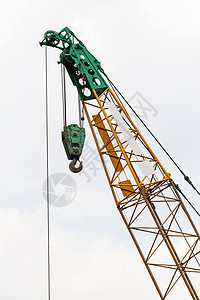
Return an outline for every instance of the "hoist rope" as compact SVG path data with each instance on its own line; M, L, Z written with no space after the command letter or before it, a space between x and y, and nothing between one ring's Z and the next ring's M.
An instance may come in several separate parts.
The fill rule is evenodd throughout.
M158 139L155 136L145 123L140 117L129 103L117 88L109 78L104 72L102 72L107 79L110 84L115 92L115 93L117 92L122 98L132 111L143 125L147 130L150 134L155 140L165 153L178 169L180 171L184 178L197 193L199 196L200 194L200 193L197 189L193 184L190 179L183 171L178 165L175 161L167 151L162 145Z
M81 116L81 101L79 93L78 94L78 106L79 120L79 127L83 127L80 125L82 125Z
M46 187L47 195L46 193L47 211L47 282L48 296L48 300L52 299L51 298L51 282L50 263L50 210L49 191L49 135L48 106L48 79L47 72L48 74L47 63L47 46L45 46L45 102L46 130Z
M63 64L61 64L61 78L62 92L62 96L63 112L63 125L65 126L67 125L67 121L66 108L67 110L66 105L66 85L65 70L65 66L64 68Z

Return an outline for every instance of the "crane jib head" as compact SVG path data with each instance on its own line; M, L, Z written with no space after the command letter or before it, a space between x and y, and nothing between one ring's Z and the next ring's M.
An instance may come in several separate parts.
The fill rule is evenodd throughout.
M103 93L104 90L108 88L107 82L104 79L102 75L104 72L99 61L89 52L85 46L74 34L68 27L66 27L59 32L50 30L45 33L43 41L39 43L42 47L44 45L60 49L62 51L60 55L60 61L66 68L72 82L77 88L82 101L83 100L89 100L94 98L93 89L99 95Z

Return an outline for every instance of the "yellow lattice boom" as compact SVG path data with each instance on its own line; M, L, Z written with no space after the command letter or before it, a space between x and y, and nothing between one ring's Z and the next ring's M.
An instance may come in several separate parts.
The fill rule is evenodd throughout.
M83 101L84 108L96 145L109 183L116 205L133 240L159 294L161 299L165 299L177 284L184 283L193 299L199 299L199 294L200 286L197 282L197 276L199 277L200 269L200 265L198 260L200 248L200 236L179 194L173 181L151 149L143 137L110 87L108 87L99 97L94 89L95 100ZM163 275L166 282L164 286L162 281Z

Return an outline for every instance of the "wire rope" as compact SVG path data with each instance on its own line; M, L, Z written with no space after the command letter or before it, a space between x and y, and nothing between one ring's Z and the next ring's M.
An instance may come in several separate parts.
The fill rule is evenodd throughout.
M51 277L50 266L51 268L50 261L50 210L49 191L49 125L48 106L48 66L47 68L48 63L47 54L47 46L45 46L45 113L46 133L46 181L46 188L47 192L46 196L47 210L47 280L48 300L51 300Z
M81 114L81 101L79 93L78 94L78 106L79 120L79 127L82 127Z
M61 65L61 77L62 93L62 97L63 113L63 125L65 126L67 125L67 121L66 108L67 110L66 105L66 83L65 68L62 63Z

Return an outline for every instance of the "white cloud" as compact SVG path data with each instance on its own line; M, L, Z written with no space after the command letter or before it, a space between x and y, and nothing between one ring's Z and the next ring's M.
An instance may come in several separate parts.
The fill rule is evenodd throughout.
M199 1L195 0L191 1L185 0L174 0L176 1L170 0L154 0L150 2L145 0L143 3L143 8L144 12L149 19L161 30L165 30L172 34L185 36L192 35L199 35L199 31L200 21L199 19L200 5Z
M138 255L122 247L114 245L111 236L101 236L91 241L85 245L80 245L80 236L75 232L66 230L63 232L58 231L53 228L51 238L51 244L52 292L52 297L60 297L67 296L74 299L93 299L95 294L97 299L108 299L112 296L119 300L123 295L130 296L134 287L140 285L139 278L139 274L142 273L142 266L138 261ZM14 209L0 210L0 223L1 249L0 253L1 269L1 281L2 285L0 295L8 300L14 299L18 300L33 299L44 299L46 291L46 244L45 219L44 212L38 212L34 214L22 213ZM147 288L152 289L149 278ZM126 286L126 292L123 291ZM53 221L51 225L55 225ZM133 271L137 268L137 272Z

